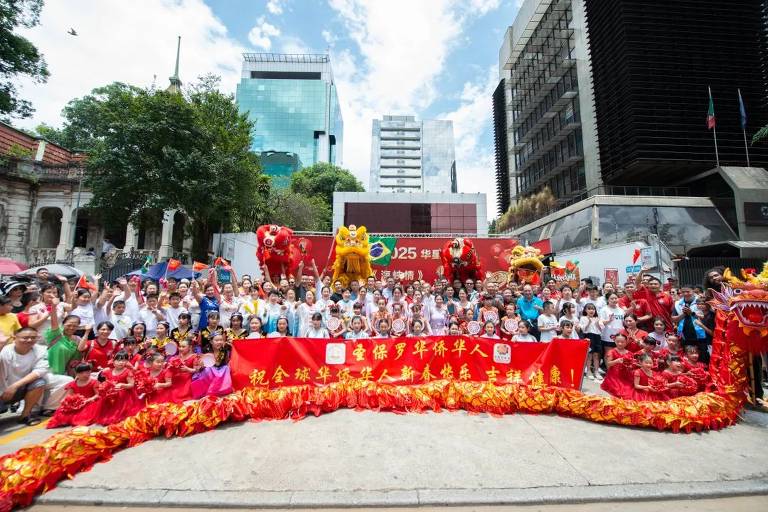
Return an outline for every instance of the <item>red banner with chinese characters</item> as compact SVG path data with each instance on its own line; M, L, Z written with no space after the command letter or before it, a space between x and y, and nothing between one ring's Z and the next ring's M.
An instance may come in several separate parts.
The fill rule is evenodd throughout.
M387 266L372 266L376 280L391 276L398 277L407 282L417 279L434 280L442 268L440 253L446 242L454 238L401 237L397 239L396 245L392 251L392 258ZM508 259L511 251L517 244L517 240L510 238L471 238L484 270L488 274L500 271L508 271L509 266ZM325 267L331 275L334 261L328 259L335 239L329 235L309 235L300 237L311 241L310 257L315 259L321 273ZM532 243L545 254L550 252L548 240Z
M587 340L554 339L549 343L530 343L461 336L429 336L431 337L379 338L352 340L294 338L243 339L234 341L230 367L235 390L250 386L276 387L309 384L323 385L352 378L365 379L390 384L402 385L419 384L439 379L451 379L463 381L487 381L497 384L516 383L543 386L548 385L580 389L588 347Z

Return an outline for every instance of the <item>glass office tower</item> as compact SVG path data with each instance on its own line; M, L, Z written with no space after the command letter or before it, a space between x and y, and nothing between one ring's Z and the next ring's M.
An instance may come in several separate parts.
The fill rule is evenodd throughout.
M453 127L452 121L436 120L417 121L414 116L405 116L385 115L382 120L373 119L372 140L371 173L370 187L372 191L413 192L457 192L457 187Z
M254 152L266 155L282 154L291 155L291 160L305 166L320 162L327 162L341 166L343 122L329 56L309 54L297 55L262 53L245 53L241 78L237 88L236 99L240 112L245 112L254 123L252 138L252 148ZM291 174L286 175L286 162L264 157L261 162L266 173L275 176L276 186L287 186ZM270 167L274 160L275 168Z

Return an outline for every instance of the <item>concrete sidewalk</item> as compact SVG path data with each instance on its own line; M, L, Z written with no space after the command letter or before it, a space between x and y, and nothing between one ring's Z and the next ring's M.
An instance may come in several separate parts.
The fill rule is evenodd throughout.
M37 504L87 504L211 507L336 507L572 503L597 501L696 498L768 494L768 415L746 411L743 422L721 431L698 434L675 434L598 424L553 416L515 415L501 418L463 413L392 414L344 410L304 421L269 421L234 424L188 438L154 440L116 454L112 460L79 475L38 499ZM0 442L1 454L47 437L51 431L37 430L10 442Z

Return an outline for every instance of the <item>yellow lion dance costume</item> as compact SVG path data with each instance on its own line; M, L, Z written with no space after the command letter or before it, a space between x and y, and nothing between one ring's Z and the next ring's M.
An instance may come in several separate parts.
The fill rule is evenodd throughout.
M544 266L542 261L543 257L540 250L534 247L525 247L520 245L515 246L509 259L510 266L509 271L510 279L518 282L518 284L540 284L540 273Z
M334 272L332 282L340 281L343 287L347 288L352 280L362 281L372 275L369 239L366 228L362 226L351 225L347 227L341 225L335 239L335 251Z

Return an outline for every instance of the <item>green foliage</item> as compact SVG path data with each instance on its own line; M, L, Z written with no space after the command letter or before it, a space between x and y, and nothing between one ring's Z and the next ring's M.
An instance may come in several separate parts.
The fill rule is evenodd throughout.
M365 190L359 180L349 171L331 164L322 162L304 168L295 173L291 177L290 190L308 197L319 198L330 208L332 208L333 192L340 191L361 192Z
M764 139L768 138L768 125L762 127L759 131L755 133L752 139L752 144L754 144Z
M6 151L6 155L12 158L19 159L29 159L33 156L33 152L30 148L25 148L14 142Z
M45 61L35 46L27 39L13 32L17 27L31 28L38 25L40 12L43 5L43 0L0 0L0 117L6 119L10 117L19 117L23 118L31 116L33 109L31 103L18 97L16 88L13 82L18 75L26 75L36 82L41 83L46 81L49 75Z
M143 211L151 209L177 209L188 213L192 219L196 245L194 251L197 257L205 253L212 232L223 226L227 228L247 215L251 204L268 195L269 179L261 173L259 160L250 150L251 125L246 116L239 113L233 97L219 92L217 79L209 76L190 89L188 97L157 90L146 90L118 83L95 89L90 95L71 101L64 110L65 124L61 134L62 144L88 151L86 163L89 172L86 184L95 195L89 206L100 209L113 218L139 222Z
M40 123L30 135L41 137L49 141L60 145L68 149L72 149L66 143L64 130L58 129L50 126L44 123Z

